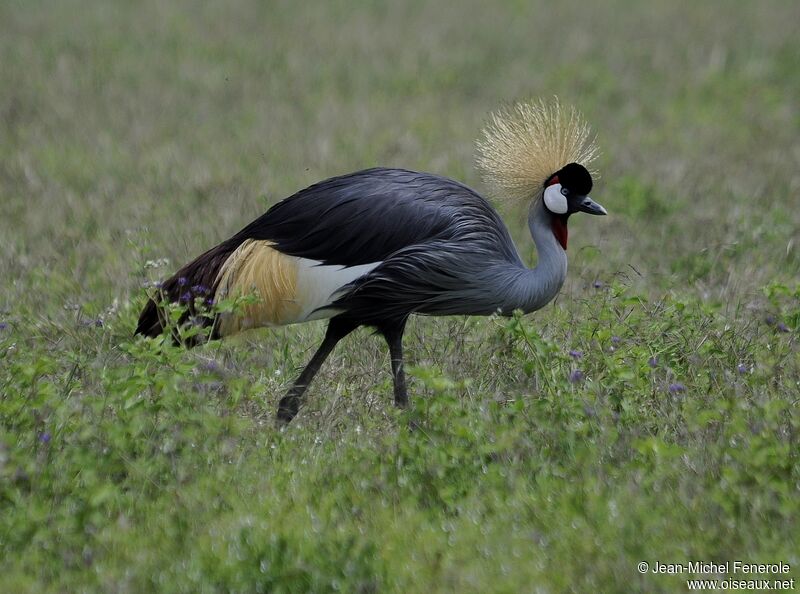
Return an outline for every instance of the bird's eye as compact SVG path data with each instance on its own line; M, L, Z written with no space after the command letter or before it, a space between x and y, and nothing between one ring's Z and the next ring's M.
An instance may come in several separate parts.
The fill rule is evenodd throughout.
M562 195L566 196L569 194L569 190L566 188L562 187L561 192Z

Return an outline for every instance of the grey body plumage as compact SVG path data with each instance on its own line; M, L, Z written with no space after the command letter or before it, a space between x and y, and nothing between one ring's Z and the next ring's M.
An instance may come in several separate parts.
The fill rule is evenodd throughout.
M549 230L549 214L540 202L531 206L529 225L539 253L539 265L531 271L524 265L505 225L493 207L473 190L446 178L413 172L378 169L363 173L380 178L388 173L404 184L404 202L409 210L419 209L416 220L436 221L437 232L388 254L376 269L344 288L332 306L370 324L403 319L413 313L433 315L509 315L518 308L527 313L540 308L553 298L565 281L567 257ZM377 233L397 224L391 219L379 218ZM371 203L379 210L379 201Z
M577 211L603 215L606 211L587 196L592 184L591 174L578 161L590 162L595 151L587 142L588 130L573 113L564 115L560 108L537 104L520 107L517 115L496 117L484 140L482 162L498 169L489 178L512 194L530 196L528 224L539 258L533 270L525 266L503 221L490 203L469 187L443 176L398 169L375 168L325 180L284 199L232 237L191 262L164 283L162 294L170 301L179 301L185 284L206 283L214 295L228 295L229 285L246 284L258 290L270 308L266 323L289 323L322 316L331 318L323 343L279 405L277 418L286 423L295 416L307 386L338 341L361 325L373 326L386 338L391 355L395 402L401 407L407 403L402 347L403 332L409 315L510 315L516 310L531 313L551 301L562 287L567 273L567 218ZM297 278L300 269L314 300L332 273L342 279L356 270L304 318L285 312L302 299ZM155 300L149 301L140 318L136 333L154 336L165 330L165 320ZM212 326L211 337L253 326L219 323L212 314L200 318ZM539 135L536 143L529 142L529 134ZM529 167L528 173L513 169L520 166Z

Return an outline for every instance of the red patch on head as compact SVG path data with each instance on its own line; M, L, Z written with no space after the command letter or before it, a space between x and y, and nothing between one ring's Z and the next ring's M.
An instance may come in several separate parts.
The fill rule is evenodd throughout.
M549 181L547 184L547 187L560 183L557 175L554 175Z
M568 249L567 248L568 234L567 223L559 217L555 216L552 219L552 229L555 236L558 241L564 250Z

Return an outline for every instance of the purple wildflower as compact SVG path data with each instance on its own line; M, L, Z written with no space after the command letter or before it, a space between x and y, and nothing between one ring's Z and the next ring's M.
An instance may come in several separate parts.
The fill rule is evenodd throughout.
M618 336L612 336L611 338L611 342L613 345L617 345L621 342L621 338Z
M776 327L779 332L787 333L789 330L788 326L783 322L778 322L777 326Z
M196 285L192 287L192 292L193 292L198 295L204 295L208 292L208 288L206 286L202 285Z
M214 306L215 302L216 301L212 298L210 297L205 299L205 304L210 307Z
M585 377L584 373L580 369L575 369L570 373L569 378L570 383L577 383L582 381Z
M203 361L200 365L200 368L204 371L211 373L221 374L224 373L224 369L220 366L218 362L214 360Z
M38 435L38 439L40 443L44 443L45 444L49 443L51 439L51 435L48 431L44 431Z
M596 289L600 289L604 287L604 283L603 282L599 280L595 280L593 284L593 287Z
M648 365L652 368L656 368L658 365L658 360L656 356L653 356L648 359Z
M682 384L677 382L669 385L668 389L670 393L675 394L677 394L682 393L686 391L686 387Z
M747 373L749 371L749 367L745 364L741 363L737 365L737 369L738 373L743 374Z
M5 330L8 326L9 325L5 322L0 322L0 331Z
M188 283L188 279L185 277L179 277L178 281L178 285L182 287L187 285Z
M192 298L192 296L191 292L184 292L180 297L180 302L183 303L187 303L191 302Z
M569 356L577 360L582 359L583 355L582 351L576 350L570 350L569 352Z
M765 323L769 325L774 325L777 321L776 317L772 314L768 314L765 318Z

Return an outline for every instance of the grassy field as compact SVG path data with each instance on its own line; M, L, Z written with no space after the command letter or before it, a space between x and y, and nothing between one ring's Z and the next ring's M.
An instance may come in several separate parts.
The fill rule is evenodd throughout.
M788 578L800 578L800 13L797 1L521 2L162 2L6 0L0 4L0 493L0 592L685 592L687 576L639 574L638 562L788 562ZM510 99L554 95L579 108L593 125L603 152L593 196L611 212L605 219L576 216L571 223L569 279L555 303L527 318L413 318L407 334L412 410L394 410L386 347L364 329L343 342L314 383L299 417L283 432L273 426L275 404L322 337L323 323L261 331L187 352L131 337L147 281L156 280L236 231L276 201L321 178L375 165L400 166L448 175L485 191L473 167L475 140L489 112ZM530 264L536 255L520 212L502 212Z

